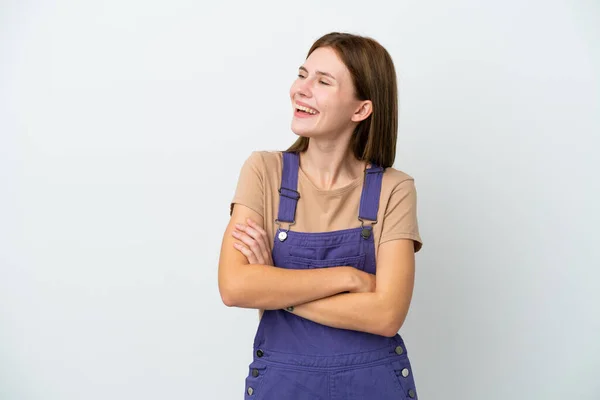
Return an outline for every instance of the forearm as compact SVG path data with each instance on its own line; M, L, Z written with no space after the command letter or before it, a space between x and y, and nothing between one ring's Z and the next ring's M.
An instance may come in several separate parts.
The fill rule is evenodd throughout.
M354 330L392 337L397 333L405 318L408 306L398 309L398 305L392 305L381 293L372 292L368 293L343 293L296 306L292 312L304 318L330 327Z
M352 271L352 267L338 267L302 270L288 269L259 264L250 264L235 266L235 274L231 274L229 279L222 285L221 291L225 305L247 308L268 309L280 309L295 304L301 304L355 289L356 284Z

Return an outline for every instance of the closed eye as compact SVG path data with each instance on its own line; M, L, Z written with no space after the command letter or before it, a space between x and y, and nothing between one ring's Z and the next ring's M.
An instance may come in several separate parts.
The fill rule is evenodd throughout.
M323 85L330 86L330 84L328 82L320 80L319 83ZM299 79L305 79L306 77L301 74L299 74L297 75Z

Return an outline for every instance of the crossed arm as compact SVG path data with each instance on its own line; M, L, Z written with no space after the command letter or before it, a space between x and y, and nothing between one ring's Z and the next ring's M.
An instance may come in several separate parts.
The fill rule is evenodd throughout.
M270 249L262 224L262 216L241 204L236 204L229 224L224 235L219 263L219 288L223 302L228 306L263 309L281 309L294 305L293 313L323 325L372 333L384 336L394 336L400 328L407 314L413 292L415 263L413 241L406 239L394 240L381 244L378 252L376 277L351 267L341 266L321 269L297 270L274 267L270 254Z

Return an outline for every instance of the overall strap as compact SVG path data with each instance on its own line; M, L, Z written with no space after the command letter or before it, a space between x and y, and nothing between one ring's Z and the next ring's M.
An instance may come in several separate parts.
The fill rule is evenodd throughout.
M283 152L283 168L281 181L281 185L279 189L279 207L277 221L292 223L294 223L297 203L300 196L299 192L297 190L298 180L299 158L298 153L292 152Z
M375 165L368 169L365 169L365 178L360 201L359 216L360 221L366 220L375 221L372 223L377 223L377 217L379 206L381 187L384 168Z

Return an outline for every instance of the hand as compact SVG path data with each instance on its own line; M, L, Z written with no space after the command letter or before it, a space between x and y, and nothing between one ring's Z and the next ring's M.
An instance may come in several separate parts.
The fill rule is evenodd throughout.
M376 286L376 277L375 275L350 267L354 270L354 274L356 279L356 284L354 289L349 291L352 293L356 293L375 292Z
M241 242L234 242L234 247L243 254L244 254L250 264L254 264L273 265L273 263L269 241L266 231L251 219L247 219L248 225L240 224L236 224L232 236Z

